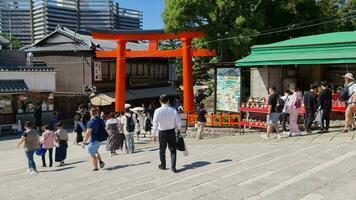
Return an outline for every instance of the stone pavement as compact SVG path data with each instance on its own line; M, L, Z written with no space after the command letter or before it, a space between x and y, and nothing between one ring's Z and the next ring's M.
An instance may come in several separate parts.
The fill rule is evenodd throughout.
M180 199L184 200L197 199L281 199L285 200L356 199L356 141L354 137L356 133L339 134L333 132L327 134L288 138L280 140L265 141L260 138L259 133L249 133L245 135L228 136L201 140L187 139L190 155L185 157L179 151L177 167L179 173L173 174L170 170L164 171L158 170L158 152L157 144L147 141L141 141L142 144L137 144L137 154L125 154L120 152L118 156L110 157L102 146L101 151L103 158L107 165L104 169L98 172L92 172L88 157L85 150L78 146L70 144L68 158L64 167L39 168L40 174L33 176L25 174L26 168L26 162L23 149L15 149L17 140L0 140L0 200L18 199L51 200L61 199L66 200L93 199L130 199L134 200L145 199ZM36 156L37 166L41 166L40 157ZM171 161L168 157L167 164Z

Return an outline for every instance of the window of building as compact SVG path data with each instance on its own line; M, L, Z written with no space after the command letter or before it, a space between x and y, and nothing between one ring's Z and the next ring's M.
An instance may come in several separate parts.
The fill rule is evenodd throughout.
M102 81L102 67L101 62L94 62L94 81Z
M12 106L12 102L11 95L0 95L0 114L9 114L13 113Z
M150 65L148 64L144 64L144 68L143 66L144 70L144 74L145 76L149 76L150 74Z
M137 65L137 69L138 71L137 75L142 76L144 75L144 64L140 63L138 64Z
M110 80L109 66L109 62L104 62L106 61L102 62L102 79L105 80L105 81Z
M131 74L132 76L136 76L138 72L137 71L137 64L136 63L132 63L131 66Z
M131 63L127 63L126 66L126 74L127 76L131 76L132 75L131 70Z
M115 80L116 79L115 74L116 76L116 63L114 62L110 62L110 68L109 66L110 70L109 69L110 73L110 80Z
M164 71L165 65L164 64L160 64L160 74L159 78L162 80L164 80L165 74L164 76Z

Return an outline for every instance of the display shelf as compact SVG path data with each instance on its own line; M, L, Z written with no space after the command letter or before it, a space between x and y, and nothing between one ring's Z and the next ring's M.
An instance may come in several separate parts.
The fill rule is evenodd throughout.
M268 127L265 125L259 125L244 121L241 121L240 124L240 126L245 126L257 128L261 128L265 129Z
M255 108L241 107L240 110L241 112L245 112L258 113L268 113L268 108Z

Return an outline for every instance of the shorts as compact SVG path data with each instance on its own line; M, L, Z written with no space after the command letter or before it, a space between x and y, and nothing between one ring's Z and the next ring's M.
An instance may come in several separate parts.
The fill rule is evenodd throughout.
M279 118L279 113L270 113L267 117L267 125L273 125L271 126L277 125Z
M101 144L101 142L97 141L91 141L88 145L88 152L90 155L91 156L95 156L95 155L98 151Z
M353 105L352 104L348 104L346 110L346 112L351 113L353 113L354 109L353 111Z

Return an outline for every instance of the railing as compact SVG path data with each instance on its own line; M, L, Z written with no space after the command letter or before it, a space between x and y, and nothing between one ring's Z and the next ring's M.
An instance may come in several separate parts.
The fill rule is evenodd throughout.
M215 127L237 127L240 125L241 119L241 115L239 114L225 114L219 113L221 114L217 114L211 113L213 114L208 114L205 116L207 120L206 125L206 126ZM197 114L188 114L188 126L194 126L197 120Z

